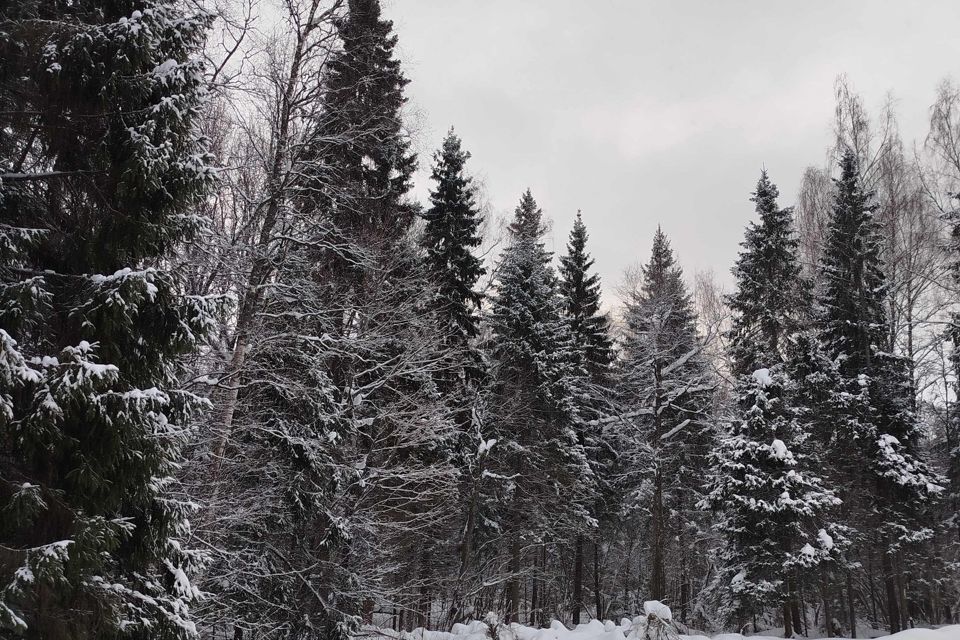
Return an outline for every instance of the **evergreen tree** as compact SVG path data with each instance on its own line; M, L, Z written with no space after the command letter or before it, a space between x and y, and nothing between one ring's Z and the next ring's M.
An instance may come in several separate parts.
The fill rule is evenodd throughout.
M586 249L588 235L579 210L567 246L567 253L560 258L560 291L575 353L581 366L585 368L590 385L586 398L580 402L582 414L591 419L579 427L580 442L584 445L597 482L598 497L609 498L613 490L604 481L611 459L610 452L602 441L603 435L599 420L607 414L604 406L611 382L613 354L609 318L600 312L600 279L598 274L590 272L595 262ZM584 540L582 534L576 538L574 553L573 622L578 625L583 601ZM607 514L603 504L598 499L591 511L593 518L598 521Z
M479 246L481 241L478 230L480 219L471 178L465 175L465 164L471 155L462 148L460 139L451 128L445 139L441 150L435 153L432 178L436 186L430 194L431 207L422 215L426 222L422 242L427 254L426 260L431 278L437 287L436 308L451 345L466 351L470 341L477 337L479 320L475 310L480 308L482 297L474 288L478 280L485 272L481 260L471 251Z
M840 501L815 471L820 461L807 453L808 435L801 417L793 410L797 386L783 370L783 364L773 369L762 368L743 378L740 387L740 404L745 418L733 422L710 455L711 469L708 494L702 504L719 512L720 518L715 527L723 536L720 568L714 582L723 590L721 611L725 617L737 617L741 624L749 616L762 615L768 607L783 606L784 637L792 637L794 620L800 617L795 611L796 572L805 572L822 564L839 562L846 546L845 529L827 518Z
M588 235L579 210L567 246L567 254L560 258L560 290L565 302L565 313L568 321L573 342L582 354L583 362L593 382L601 383L608 378L613 354L609 318L600 312L600 279L598 274L589 272L595 262L586 249Z
M505 530L509 549L508 615L516 622L520 603L521 550L525 543L542 542L550 536L569 541L570 535L584 527L591 498L591 476L584 449L574 428L578 420L577 385L585 373L577 363L564 316L557 280L542 240L544 228L540 209L528 189L521 199L510 228L511 244L502 252L490 320L492 336L492 387L489 401L494 420L491 472L508 481L496 487L494 499L500 504L500 526Z
M692 562L699 560L690 553L691 538L702 526L702 515L694 508L699 499L705 457L713 444L714 436L710 413L713 383L698 340L691 300L666 235L658 228L654 238L650 261L644 266L642 284L626 303L622 369L619 387L623 395L625 422L619 438L626 455L633 479L627 482L639 488L649 482L650 495L636 494L631 511L645 511L649 503L651 535L649 596L659 600L666 596L668 563L674 559L682 592L680 607L684 616L689 603Z
M833 420L820 434L829 445L835 484L843 486L844 509L871 541L867 548L881 551L891 631L902 629L893 556L906 545L918 544L932 535L926 508L941 490L940 480L919 456L918 443L922 432L914 411L914 389L906 360L884 351L888 331L884 300L886 285L880 257L881 238L872 215L871 195L862 189L855 154L847 152L840 161L841 177L835 181L836 193L820 270L824 288L819 300L818 327L826 354L837 362L840 379L834 389Z
M465 521L461 534L452 531L450 537L459 541L459 568L450 615L454 619L462 609L463 582L473 555L472 546L478 507L474 498L478 494L482 471L476 455L477 440L482 441L474 417L484 365L482 356L476 346L479 328L478 312L483 296L474 289L478 280L485 272L481 260L473 252L481 243L479 232L480 217L471 178L465 174L465 164L471 155L462 148L461 140L451 127L440 150L435 153L432 176L435 186L430 195L431 207L422 215L426 222L421 242L425 250L428 275L436 291L430 308L437 318L441 335L450 361L437 378L439 389L456 415L460 440L449 453L462 469L462 491Z
M395 240L404 234L415 217L415 208L403 200L411 186L411 177L416 168L416 156L410 152L410 142L403 126L401 110L406 101L403 89L408 83L394 54L397 39L391 21L381 19L380 0L348 0L348 13L337 24L342 47L331 60L326 76L326 111L328 115L321 154L327 166L319 181L329 190L326 205L334 223L341 232L349 236L364 238L366 242ZM327 176L333 176L333 186L327 184Z
M187 506L171 497L171 485L190 415L202 402L177 386L177 359L193 351L209 327L212 300L180 297L173 275L161 266L174 247L193 236L202 221L188 213L209 181L208 154L194 131L204 92L200 59L208 18L187 13L178 2L133 0L57 2L29 0L3 5L0 45L0 355L0 605L0 635L47 639L195 637L188 607L197 594L187 577L197 557L182 545L188 533Z
M809 293L802 276L802 270L797 257L799 242L794 232L792 209L780 209L777 203L778 190L763 170L751 200L756 206L759 222L752 221L747 228L739 257L733 269L738 290L726 301L733 312L732 326L730 330L730 349L736 375L748 375L757 368L773 366L784 359L786 338L799 327L809 303Z
M457 470L446 454L459 438L454 423L433 381L449 364L432 315L422 313L421 298L426 286L413 246L393 247L394 265L387 258L377 261L398 275L367 291L363 306L350 306L357 320L342 329L328 311L329 282L317 276L316 264L323 253L323 243L303 243L289 252L268 295L263 322L266 339L250 360L252 383L241 397L241 418L224 471L234 481L230 489L234 503L245 505L244 517L220 525L217 543L235 550L219 559L221 576L232 566L238 575L226 584L210 585L220 600L235 603L235 613L254 638L281 627L292 637L348 638L355 634L363 618L366 595L372 592L409 610L403 627L412 629L419 604L411 594L432 576L422 554L444 544L457 506ZM339 282L345 300L352 282ZM366 366L387 361L390 367Z

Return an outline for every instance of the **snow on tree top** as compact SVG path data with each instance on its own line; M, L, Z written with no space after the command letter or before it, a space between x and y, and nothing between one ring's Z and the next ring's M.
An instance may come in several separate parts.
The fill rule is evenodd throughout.
M778 439L774 439L771 444L771 447L773 451L773 455L777 458L783 460L790 456L790 452L785 444L782 440Z
M773 379L768 368L762 368L756 370L751 374L756 383L762 387L765 388L773 384Z
M823 529L819 529L817 536L820 543L823 548L828 550L833 549L834 545L834 541L832 537Z

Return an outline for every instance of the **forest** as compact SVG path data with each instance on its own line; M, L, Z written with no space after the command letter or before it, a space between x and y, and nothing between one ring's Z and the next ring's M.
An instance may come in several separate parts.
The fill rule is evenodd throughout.
M517 194L509 219L498 221L485 201L469 148L453 126L428 158L414 154L398 37L377 0L23 0L0 2L0 639L342 640L379 634L411 640L478 620L491 627L573 625L639 616L649 600L667 604L680 633L761 632L784 637L868 637L960 622L960 86L949 79L929 89L929 127L922 140L902 140L894 102L870 111L847 76L836 77L834 144L803 173L795 203L789 203L765 169L742 186L742 208L751 211L728 290L706 274L687 274L662 227L637 247L637 264L603 300L584 209L557 256L544 239L552 219L530 189ZM416 167L430 167L429 199L420 202L412 193Z

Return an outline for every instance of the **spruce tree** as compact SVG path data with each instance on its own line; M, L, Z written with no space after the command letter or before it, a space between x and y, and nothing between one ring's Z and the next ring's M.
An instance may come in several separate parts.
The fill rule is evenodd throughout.
M563 302L558 293L558 282L542 240L544 229L541 211L528 189L523 195L509 229L511 242L501 255L490 317L491 333L492 377L489 401L496 442L492 450L491 472L506 481L494 490L500 519L509 546L507 608L511 621L517 621L520 603L521 550L525 544L557 537L564 541L584 526L591 497L591 475L584 449L574 428L578 420L577 383L585 375L576 358L563 314Z
M586 396L580 403L581 411L588 420L582 420L578 430L580 442L584 445L597 482L598 498L610 498L612 490L603 479L608 475L610 456L604 443L600 420L606 415L605 402L611 383L613 353L609 318L600 312L600 279L598 274L590 272L595 262L586 249L588 235L579 210L567 244L567 253L560 258L560 292L563 298L565 314L575 354L587 373L589 385ZM573 622L578 625L583 601L584 549L584 536L578 535L574 544ZM600 499L591 508L592 517L598 521L607 513Z
M872 215L871 194L863 191L855 155L850 151L843 156L820 270L823 290L819 298L818 329L827 356L837 361L840 379L834 389L833 420L819 435L829 443L835 483L845 488L840 493L845 511L861 530L866 549L877 549L881 554L891 631L902 629L902 618L898 602L895 554L907 546L923 542L932 535L927 509L941 490L939 478L920 457L918 444L922 431L914 411L914 389L906 360L884 350L888 332L885 305L886 285L880 257L881 237Z
M479 330L479 310L483 297L475 288L478 280L485 272L481 259L473 253L482 241L479 234L480 216L471 177L466 176L465 165L470 156L451 126L440 150L435 153L432 177L434 188L430 194L430 207L423 215L425 223L421 244L425 250L428 276L435 291L429 307L435 316L449 362L437 376L437 384L449 407L454 411L460 437L449 454L462 470L461 489L464 507L464 525L461 533L451 532L451 538L459 541L459 567L450 615L455 618L463 607L461 596L465 577L472 558L478 506L475 499L480 489L482 470L476 453L478 440L484 441L474 418L484 366L483 357L476 344Z
M325 82L325 102L327 117L320 153L327 166L325 174L317 178L327 191L326 205L332 221L342 233L352 237L364 237L366 241L391 242L404 234L414 220L416 209L403 199L411 187L412 175L416 168L416 155L410 152L410 142L402 122L401 111L405 103L404 88L408 83L394 54L397 41L391 21L382 19L379 0L348 0L348 14L338 21L337 28L342 47L330 61Z
M478 333L479 318L477 312L483 297L475 289L478 280L485 272L480 259L472 251L482 243L479 234L480 214L477 207L472 179L465 174L465 164L471 153L462 149L461 140L451 128L444 140L442 148L434 156L434 165L431 177L436 186L430 193L430 208L422 215L426 222L421 242L426 250L427 267L437 290L434 306L451 345L465 351Z
M720 517L714 528L723 536L718 573L713 583L722 589L720 612L742 622L750 616L762 615L769 607L783 606L784 637L792 637L794 620L800 618L795 612L795 576L822 565L839 563L846 546L845 529L830 520L831 511L841 503L816 472L820 460L807 453L809 441L803 418L794 410L799 388L780 364L772 369L762 368L742 378L739 386L740 408L744 417L733 422L710 455L711 469L708 494L701 504L718 512Z
M694 508L700 497L705 456L713 445L714 433L711 417L712 380L698 340L692 303L666 235L658 228L654 238L650 261L643 267L643 278L639 289L633 292L626 306L621 380L618 385L622 395L624 421L619 438L630 462L631 485L652 487L645 501L629 505L633 513L649 511L651 532L648 592L653 599L663 599L667 592L667 566L675 559L683 593L689 597L692 563L700 560L690 553L691 535L703 526L702 515ZM684 612L690 600L681 596L681 608Z
M560 291L564 298L565 313L569 323L572 340L582 355L583 362L593 382L601 383L608 378L613 355L609 318L600 311L600 279L598 274L590 272L595 262L586 249L588 233L579 210L567 243L567 253L560 258Z
M0 635L33 638L187 638L196 635L188 610L197 594L188 576L197 557L182 545L188 533L187 506L171 497L171 484L191 414L202 402L177 386L178 358L193 351L209 326L212 301L179 296L177 281L162 265L174 247L193 236L202 221L188 213L210 178L208 153L195 131L204 91L200 56L209 18L188 13L175 1L52 2L27 0L4 5L0 54L0 343Z
M777 203L778 190L763 170L752 199L760 222L751 221L746 231L740 254L733 270L738 290L726 300L733 313L732 326L729 333L731 354L736 375L748 375L757 368L768 367L783 361L786 350L786 340L791 333L799 328L809 305L809 296L797 255L799 242L794 232L792 209L780 209Z

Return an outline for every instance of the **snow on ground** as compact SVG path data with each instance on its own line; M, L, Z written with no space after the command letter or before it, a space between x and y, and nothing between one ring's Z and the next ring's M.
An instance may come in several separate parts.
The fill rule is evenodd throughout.
M641 627L643 618L636 618L632 621L625 618L618 624L610 621L601 622L596 620L576 626L572 631L556 620L547 629L538 629L516 624L510 625L509 632L501 633L501 639L509 638L515 640L633 640L637 638L636 630ZM409 633L399 633L388 629L368 628L364 630L366 638L380 638L386 640L489 640L487 625L481 621L473 621L467 624L456 624L449 632L417 629ZM876 640L960 640L960 624L935 629L917 628L886 636L881 636ZM782 640L782 632L778 635L759 635L745 636L739 633L723 633L712 636L712 640ZM711 636L693 634L680 636L681 640L711 640ZM766 633L776 633L772 630Z

